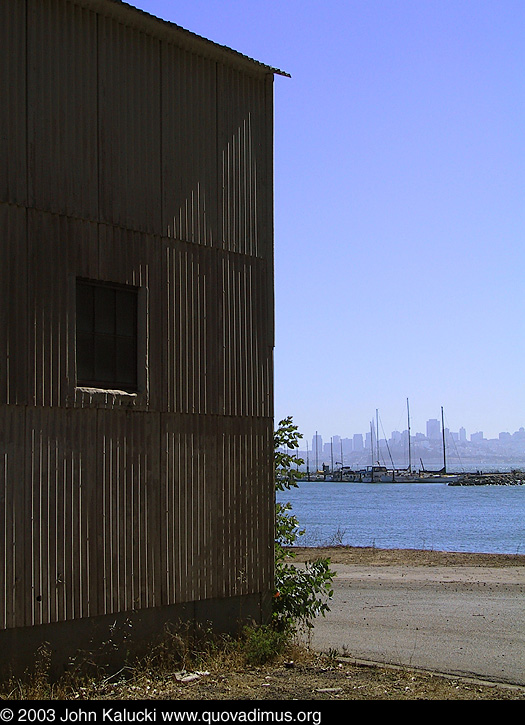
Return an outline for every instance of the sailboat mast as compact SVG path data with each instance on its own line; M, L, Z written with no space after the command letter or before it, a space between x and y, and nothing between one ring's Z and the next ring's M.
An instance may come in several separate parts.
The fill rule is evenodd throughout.
M307 456L307 481L310 481L310 476L309 457L309 452L308 443L306 440Z
M446 473L446 454L445 437L444 416L443 411L443 407L441 407L442 429L443 451L443 472Z
M410 422L409 401L407 397L407 411L408 433L408 456L409 464L408 468L410 474L411 472L411 439Z
M380 458L379 435L378 411L378 409L376 409L376 436L377 456L377 463L379 466Z

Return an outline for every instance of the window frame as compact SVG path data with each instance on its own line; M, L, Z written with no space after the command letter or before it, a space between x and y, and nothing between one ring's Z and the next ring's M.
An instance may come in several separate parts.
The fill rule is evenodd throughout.
M135 395L142 391L142 367L141 363L143 344L140 333L142 327L141 323L142 317L141 288L137 286L81 277L75 277L75 315L74 319L75 341L75 381L77 389L90 389L120 392ZM110 333L97 331L96 311L92 309L92 330L79 330L79 287L90 288L96 295L96 290L132 293L135 301L134 308L133 335L124 335L117 331L118 320L116 318L118 302L116 295L112 311L114 327ZM111 362L113 375L106 380L94 374L93 376L79 375L79 336L91 337L93 345L93 357L89 362L93 373L96 360L95 345L95 340L104 340L114 347ZM135 362L133 377L133 381L120 379L118 372L117 345L125 339L132 341L132 352Z

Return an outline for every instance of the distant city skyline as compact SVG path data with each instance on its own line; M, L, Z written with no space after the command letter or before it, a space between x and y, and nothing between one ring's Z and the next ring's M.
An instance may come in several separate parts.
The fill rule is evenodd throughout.
M306 440L308 444L308 449L312 451L315 447L315 436L319 437L321 447L332 439L338 442L352 440L360 437L364 441L370 434L371 426L376 436L377 420L371 416L367 430L333 433L329 435L317 428L312 434L307 435L299 428L299 432L302 436L299 448L306 450ZM525 426L520 426L514 430L507 428L499 431L493 435L486 435L484 431L479 428L468 429L462 425L453 430L447 425L445 419L445 432L456 439L462 441L501 440L518 433L525 431ZM422 437L432 440L442 440L442 421L437 418L430 418L425 421L424 430L418 430L410 425L411 438ZM381 422L379 426L379 439L390 441L397 436L408 432L407 426L390 430L388 436Z
M458 431L451 431L445 427L445 449L443 445L443 433L440 420L428 419L426 433L410 431L410 447L408 443L408 429L391 431L387 436L383 433L377 438L373 423L369 431L345 436L335 434L327 438L317 431L310 440L302 438L294 455L303 460L302 470L314 471L326 467L332 471L342 466L358 469L373 462L396 468L404 468L410 465L413 469L426 468L431 465L453 464L478 469L486 465L507 468L523 468L525 464L525 427L512 432L501 431L496 438L485 438L482 431L471 432L468 436L465 427L460 427Z
M365 447L365 441L369 440L371 434L370 430L363 433L355 433L348 435L334 434L325 438L322 433L316 430L309 443L303 436L298 448L306 450L306 444L311 452L316 449L316 437L318 448L322 450L331 442L336 446L352 441L355 450L355 444L361 441L360 447ZM475 442L496 440L504 441L516 434L525 434L525 427L521 426L517 431L500 431L497 437L487 438L482 431L475 431L468 433L462 425L457 431L452 431L445 426L445 434L458 441L467 442ZM439 419L428 419L426 433L410 430L411 439L424 439L441 442L443 430ZM388 437L383 432L378 435L380 441L396 441L402 436L408 434L408 427L400 431L391 431ZM373 427L373 434L375 439L376 431Z

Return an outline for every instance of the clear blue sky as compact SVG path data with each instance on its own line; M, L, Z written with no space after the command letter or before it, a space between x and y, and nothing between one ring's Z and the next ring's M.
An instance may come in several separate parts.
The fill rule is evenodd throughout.
M446 426L455 431L464 426L468 434L482 430L487 438L525 425L525 0L282 0L276 1L136 0L135 6L291 74L292 78L275 77L275 248L276 286L275 419L291 415L308 440L317 431L326 439L368 431L377 408L386 433L406 428L406 398L410 400L412 432L425 432L426 419L439 417L444 406Z

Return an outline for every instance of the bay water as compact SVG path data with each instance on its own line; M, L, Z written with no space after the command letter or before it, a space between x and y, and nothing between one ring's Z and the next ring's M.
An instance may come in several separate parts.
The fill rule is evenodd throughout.
M451 486L441 483L383 483L379 484L301 481L298 487L277 494L277 501L291 503L291 513L298 518L300 527L305 531L296 544L309 547L337 545L364 547L434 550L438 551L525 554L525 486Z

